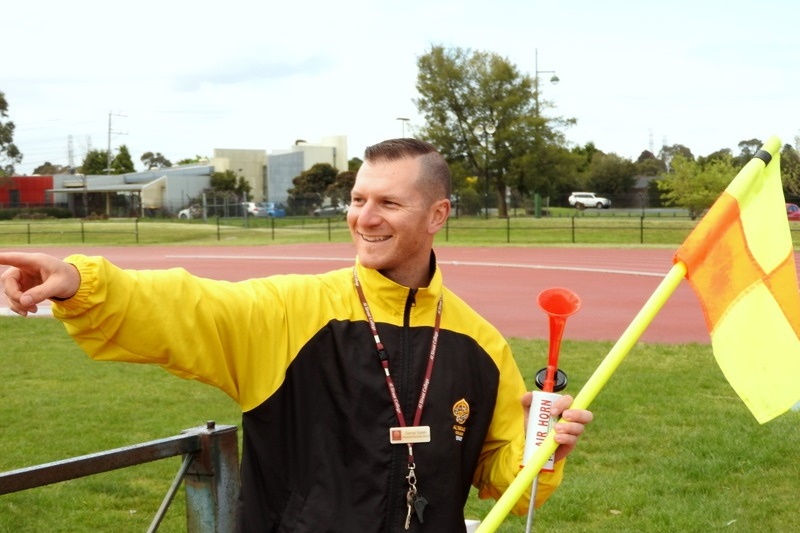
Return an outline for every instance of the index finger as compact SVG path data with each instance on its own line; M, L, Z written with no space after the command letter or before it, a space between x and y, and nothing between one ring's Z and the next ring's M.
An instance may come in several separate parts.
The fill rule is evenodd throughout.
M0 252L0 266L10 266L26 268L32 266L37 266L37 256L41 259L42 254L26 252Z

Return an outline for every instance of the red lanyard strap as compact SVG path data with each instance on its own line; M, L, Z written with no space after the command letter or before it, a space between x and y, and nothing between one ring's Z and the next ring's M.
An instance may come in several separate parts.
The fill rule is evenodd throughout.
M389 369L388 353L380 339L375 321L368 304L358 277L356 269L354 266L353 275L354 283L364 310L375 342L378 356L385 374L387 386L391 397L398 420L399 425L405 427L406 423L395 387ZM437 308L433 334L425 375L413 422L413 426L418 426L421 420L421 416L431 379L435 358L439 334L443 302L442 296L440 295Z

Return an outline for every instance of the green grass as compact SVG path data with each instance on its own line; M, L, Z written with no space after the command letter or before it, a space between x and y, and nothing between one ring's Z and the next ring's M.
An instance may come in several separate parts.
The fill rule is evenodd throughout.
M331 218L288 217L280 219L251 218L246 221L242 218L182 221L157 219L119 219L92 221L73 220L15 221L0 221L0 247L22 247L28 245L53 245L72 244L101 245L191 244L200 245L258 245L333 242L350 242L350 236L346 221L341 217ZM568 216L557 213L553 216L538 218L525 216L505 218L452 217L436 238L437 245L487 246L500 245L560 245L564 244L633 246L642 245L678 247L698 222L685 217L671 216L635 216L633 211L598 211L572 212ZM791 225L794 246L800 246L800 226Z
M536 516L536 531L621 532L794 531L797 524L797 496L800 490L800 413L794 411L760 427L722 377L707 345L637 345L592 405L596 417L568 462L565 482ZM168 436L213 419L222 424L239 424L240 413L232 401L214 388L173 377L157 367L88 361L55 320L0 317L0 420L0 472ZM144 532L179 467L179 457L136 467L0 497L0 532ZM609 350L612 344L563 341L561 363L571 379L568 392L575 395ZM524 376L530 377L545 362L546 341L510 340ZM185 531L183 495L179 493L162 526L163 533ZM471 498L467 511L468 517L484 517L492 504ZM508 517L500 532L524 531L524 518Z

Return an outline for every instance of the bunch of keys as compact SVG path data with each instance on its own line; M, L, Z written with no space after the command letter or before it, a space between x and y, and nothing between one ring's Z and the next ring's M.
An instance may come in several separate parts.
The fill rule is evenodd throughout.
M406 477L409 484L409 489L406 497L408 510L404 528L409 531L410 527L412 514L412 508L415 513L420 523L424 523L423 515L424 510L428 503L424 497L418 495L416 484L415 466L413 463L409 465L409 473Z

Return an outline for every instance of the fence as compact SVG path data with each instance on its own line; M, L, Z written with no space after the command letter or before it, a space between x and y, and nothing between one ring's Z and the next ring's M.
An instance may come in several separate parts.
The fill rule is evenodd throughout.
M17 470L0 473L0 495L11 493L176 456L183 455L183 462L147 532L157 531L182 481L185 485L187 524L187 533L219 533L232 532L234 528L236 503L239 489L239 471L237 427L224 425L218 426L211 420L204 426L187 430L180 435L98 453Z
M312 217L256 218L248 217L182 221L163 221L148 219L122 219L91 221L78 220L14 222L0 223L0 246L32 244L158 244L220 242L224 241L239 244L323 242L347 242L351 238L346 220L342 217L319 218ZM606 214L582 214L569 216L488 218L474 217L450 218L437 236L437 242L464 245L530 244L675 245L682 243L698 222L686 216L671 215ZM800 245L800 225L792 224L792 238L795 246Z

